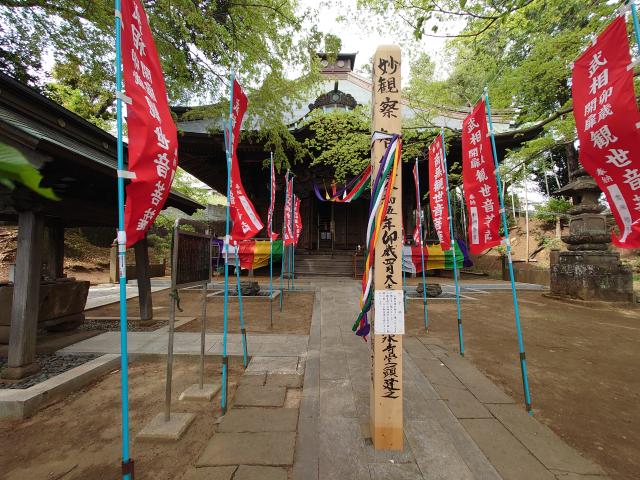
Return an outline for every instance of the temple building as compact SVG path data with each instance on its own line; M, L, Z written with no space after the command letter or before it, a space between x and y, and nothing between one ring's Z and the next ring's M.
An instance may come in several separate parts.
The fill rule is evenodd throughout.
M365 195L351 203L321 202L314 193L312 180L329 188L332 178L327 177L327 167L309 167L309 159L293 166L295 176L294 191L301 199L301 213L303 220L303 231L298 248L310 251L354 250L365 243L365 230L370 196ZM354 71L356 53L342 53L331 63L325 54L320 54L323 79L319 96L309 99L303 108L294 109L285 122L295 137L300 141L310 134L303 121L313 110L332 111L338 109L350 110L359 105L370 106L373 86L370 81ZM220 121L206 120L179 121L180 139L179 155L181 167L219 192L226 192L226 162L223 136L219 129ZM269 175L264 163L268 156L263 143L242 137L238 149L238 155L244 186L262 219L266 221L269 202ZM412 232L415 219L415 198L412 173L413 163L405 159L403 166L403 206L406 232ZM499 158L503 156L505 148L513 146L514 139L509 136L511 112L494 112L495 130L508 135L497 135ZM459 130L470 108L463 108L457 111L450 110L431 119L434 127L446 127ZM284 192L284 173L278 174L274 227L277 232L281 230ZM449 149L449 164L461 161L460 137L452 139ZM421 159L421 184L424 195L428 186L427 157ZM403 102L402 115L406 122L418 113ZM187 111L189 107L177 107L173 109L179 116ZM266 229L258 235L266 239ZM518 143L530 137L518 138Z

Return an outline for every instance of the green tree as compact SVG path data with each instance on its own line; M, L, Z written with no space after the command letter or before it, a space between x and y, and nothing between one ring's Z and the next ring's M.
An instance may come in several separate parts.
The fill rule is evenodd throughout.
M216 119L226 117L224 99L228 98L228 79L231 68L249 92L250 104L248 114L271 142L287 145L292 141L282 123L284 116L318 80L318 65L315 53L325 46L330 52L340 48L335 36L326 37L314 27L304 28L300 18L314 20L316 10L300 8L296 0L221 0L144 0L144 4L161 58L170 104L196 103L215 105L199 113ZM49 93L68 107L101 126L113 115L114 55L114 19L112 2L88 0L0 0L0 70L42 89L48 82L43 66L45 58L53 55L56 65L52 72L53 85L48 86ZM296 80L291 80L288 73L293 69L301 73ZM284 157L283 148L277 149L277 154Z
M320 110L315 110L306 121L303 129L308 128L310 134L301 142L311 158L309 166L324 166L329 167L330 173L337 182L342 182L362 171L370 161L370 116L365 107L360 106L353 110L336 110L326 113Z
M415 37L432 36L450 37L445 54L450 73L446 79L435 79L428 60L423 54L414 60L407 96L411 106L425 113L416 117L414 127L429 128L434 114L459 111L460 107L472 105L479 100L485 86L489 87L493 107L496 112L512 119L520 129L542 128L541 135L509 154L516 162L535 163L546 153L553 151L556 159L571 170L577 168L577 156L573 145L576 135L570 88L571 64L588 45L594 34L598 34L616 16L617 2L593 0L508 0L497 2L493 0L422 0L383 2L372 0L359 0L360 8L399 18L400 23L413 29ZM465 22L462 30L455 33L443 33L454 20ZM430 24L441 27L429 29Z

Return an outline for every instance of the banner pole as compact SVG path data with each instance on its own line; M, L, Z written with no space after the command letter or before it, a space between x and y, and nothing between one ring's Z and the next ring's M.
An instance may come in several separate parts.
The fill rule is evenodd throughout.
M291 274L292 290L295 290L295 248L297 243L295 234L296 224L296 199L292 188L292 222L293 242L291 248L292 248L291 263L291 270L292 270Z
M289 173L288 169L285 178L285 196L283 216L282 233L282 243L283 241L281 260L280 288L280 310L282 313L283 301L284 281L285 263L285 259L286 247L285 243L286 221L286 205L288 197L287 193L289 182L288 184Z
M229 269L228 263L229 259L230 207L230 194L231 172L233 137L232 123L233 109L233 94L234 72L232 69L230 79L230 97L228 134L225 128L225 138L227 162L227 189L226 212L225 238L224 243L224 291L223 314L223 335L222 358L222 380L221 407L223 415L227 412L228 374L227 339L228 333Z
M246 334L246 330L243 315L243 302L241 288L241 273L239 257L240 244L238 243L236 254L236 261L235 265L237 285L237 290L239 309L239 315L242 339L243 355L243 363L245 370L248 365L247 345Z
M291 225L291 240L290 251L288 259L288 267L289 271L288 280L288 289L291 290L293 286L293 259L295 244L294 222L295 218L295 206L294 183L294 176L292 176L291 183L291 190L290 194L291 200L290 221Z
M640 56L640 22L638 18L637 8L635 0L631 0L630 4L631 6L631 11L634 28L634 33L636 41L639 54Z
M451 247L453 254L453 262L454 280L456 296L457 316L459 343L459 351L461 356L464 356L464 348L463 329L461 315L460 290L459 285L457 265L457 257L456 252L457 242L455 236L455 229L454 229L448 178L448 171L446 157L446 149L444 128L442 128L441 133L443 149L443 157L445 180L445 189L447 193L447 197L449 217L449 223L451 242Z
M126 234L124 224L124 201L125 193L124 178L118 174L117 182L118 198L118 231L117 235L119 274L119 293L121 372L122 460L123 479L130 480L134 472L133 461L130 457L129 446L129 418L128 375L127 317L126 300ZM122 70L121 37L122 26L121 21L121 0L115 0L115 11L116 89L117 139L117 171L124 171L123 125L122 104Z
M426 276L424 256L424 244L422 226L422 210L420 207L418 212L419 216L419 224L420 244L419 244L421 255L422 278L423 290L423 311L425 330L428 330L428 324L429 326L428 317L427 295L426 286ZM420 185L419 176L418 157L415 161L416 175L416 186L418 198L417 199L417 206L420 206Z
M520 363L522 378L525 401L525 406L530 415L533 414L530 395L527 371L525 350L516 291L511 252L511 247L509 237L508 225L505 211L499 167L497 156L497 151L495 142L488 88L485 86L484 97L485 95L493 154L496 178L496 182L499 190L500 209L504 234L504 240L506 248L511 286L517 335L520 357Z
M269 262L270 266L270 283L269 287L270 303L270 328L273 329L273 301L272 297L273 293L273 243L272 228L272 224L273 210L269 217L270 251L270 258ZM273 197L273 151L270 154L270 204ZM270 205L270 208L275 207L275 205Z

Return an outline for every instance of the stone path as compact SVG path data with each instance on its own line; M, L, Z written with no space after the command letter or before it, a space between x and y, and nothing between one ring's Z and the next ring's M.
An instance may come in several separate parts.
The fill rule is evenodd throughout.
M249 355L271 357L302 356L306 354L308 339L308 335L288 335L254 334L249 333L247 342ZM153 332L129 332L128 337L129 353L133 355L140 354L166 354L168 339L167 326ZM120 353L120 339L120 332L106 332L66 347L58 352L63 353ZM200 355L201 336L200 332L174 332L174 354ZM207 333L205 344L206 355L220 355L222 351L222 334ZM228 334L228 340L227 351L228 355L243 355L241 334Z
M475 479L552 480L605 479L604 474L598 466L578 454L546 427L528 415L521 406L503 392L469 362L453 352L449 352L433 337L404 337L404 380L405 450L399 453L373 451L369 432L369 377L370 359L368 345L352 333L350 328L357 308L357 282L333 279L329 282L317 280L318 291L310 333L293 471L293 480L333 479L364 480Z
M296 441L296 432L299 414L300 392L304 371L304 359L295 356L283 357L263 357L255 356L251 361L230 401L231 408L220 421L216 431L194 464L183 476L181 480L288 480L293 463Z
M114 303L119 301L119 284L98 284L90 287L85 308L87 310ZM156 292L169 287L170 281L151 279L151 291ZM137 282L128 282L126 289L126 298L130 299L138 297L138 291Z
M357 309L358 283L351 279L312 279L316 292L310 335L279 335L257 334L249 335L249 352L253 357L237 388L230 391L230 409L220 422L207 445L181 480L465 480L469 479L496 480L601 480L606 478L599 467L577 453L546 427L525 412L520 403L509 397L469 362L454 352L447 351L439 340L432 336L404 337L404 452L378 452L373 449L369 431L369 397L370 359L369 346L351 332L351 325ZM129 335L130 353L135 354L162 354L166 352L167 328L152 332L134 332ZM119 353L119 332L108 332L66 348L61 352ZM176 332L174 351L178 354L199 354L200 333ZM207 334L206 354L217 355L221 352L222 335ZM230 334L229 355L242 355L241 335Z

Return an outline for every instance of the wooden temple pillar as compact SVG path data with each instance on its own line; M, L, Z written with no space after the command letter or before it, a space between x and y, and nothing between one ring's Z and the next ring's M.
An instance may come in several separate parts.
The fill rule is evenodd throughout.
M19 379L32 374L40 368L35 361L39 305L40 281L42 260L44 217L32 211L19 211L17 249L14 286L12 304L8 362L7 366L2 373L3 378L12 379Z
M150 268L147 236L137 242L134 247L137 281L139 298L140 320L145 321L152 320L153 316L151 284L150 277Z
M46 265L46 269L49 276L53 280L64 277L64 226L59 221L45 226L45 232L44 241L45 243L43 263Z
M384 215L380 234L375 245L374 276L373 283L375 299L374 303L373 328L371 337L372 359L372 380L370 392L370 423L372 440L375 450L403 450L403 356L404 310L402 268L402 162L397 170L393 191L390 197L388 208ZM373 133L401 134L401 52L399 47L394 45L382 45L376 50L373 62ZM376 140L372 146L372 179L376 176L388 141ZM386 160L392 162L393 158Z

